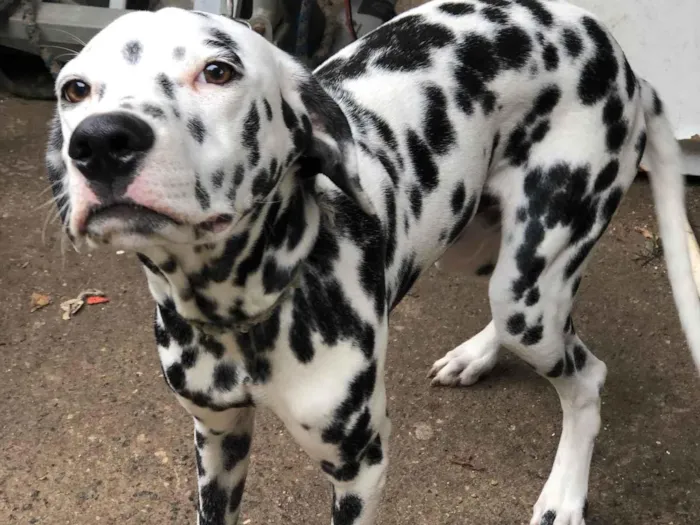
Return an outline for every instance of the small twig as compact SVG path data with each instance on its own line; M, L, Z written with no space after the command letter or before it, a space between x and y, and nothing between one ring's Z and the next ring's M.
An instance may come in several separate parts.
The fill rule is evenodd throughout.
M482 467L475 466L471 461L467 460L462 460L455 458L453 458L448 461L452 464L468 468L473 471L478 472L484 472L486 469Z

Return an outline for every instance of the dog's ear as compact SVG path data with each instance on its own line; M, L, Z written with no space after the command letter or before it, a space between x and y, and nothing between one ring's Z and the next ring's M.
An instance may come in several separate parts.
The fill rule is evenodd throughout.
M360 183L357 162L357 150L348 121L339 106L310 74L299 86L302 101L306 114L303 119L305 142L300 160L302 172L314 176L322 174L329 178L336 186L348 196L367 214L375 215L376 211Z

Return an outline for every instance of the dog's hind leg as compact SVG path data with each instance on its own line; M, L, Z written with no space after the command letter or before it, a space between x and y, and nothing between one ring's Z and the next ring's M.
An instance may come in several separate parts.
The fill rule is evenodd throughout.
M559 396L563 413L562 433L551 474L534 508L531 525L585 525L590 464L595 440L600 428L600 392L607 374L606 365L592 354L575 333L571 316L572 303L591 251L606 228L636 172L637 153L630 142L619 154L602 153L598 158L592 155L581 159L579 152L570 152L568 157L551 158L547 153L563 151L561 147L548 148L532 159L527 168L509 167L504 169L500 196L502 214L503 236L499 258L489 285L489 296L497 340L528 363L551 382ZM636 140L633 133L628 141Z

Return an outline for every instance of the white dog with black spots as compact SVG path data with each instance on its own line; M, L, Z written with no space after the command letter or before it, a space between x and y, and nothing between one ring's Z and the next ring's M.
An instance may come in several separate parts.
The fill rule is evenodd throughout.
M494 366L501 345L518 355L553 384L562 402L563 429L553 468L534 509L531 525L584 525L590 462L600 423L600 394L607 368L577 336L570 312L586 261L633 180L645 150L676 305L695 361L700 365L700 305L693 283L684 235L685 207L678 148L657 93L634 73L611 34L590 14L566 3L535 0L435 1L407 12L339 52L313 73L244 25L226 18L172 8L127 14L103 29L61 72L57 80L58 106L47 155L48 172L66 231L74 243L134 250L142 261L156 303L155 336L165 378L182 405L194 417L200 525L233 525L239 520L256 407L269 407L334 484L333 524L374 525L386 476L390 428L384 378L388 315L423 271L454 249L470 250L470 226L488 224L483 234L497 235L498 259L481 261L480 274L490 273L489 297L493 319L482 331L438 360L431 370L436 385L470 385Z

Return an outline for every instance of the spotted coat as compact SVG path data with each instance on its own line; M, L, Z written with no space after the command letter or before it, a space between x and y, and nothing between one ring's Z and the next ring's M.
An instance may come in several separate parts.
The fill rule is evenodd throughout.
M495 364L499 345L509 348L551 381L562 399L565 426L555 465L533 512L532 525L584 525L590 452L600 424L599 395L607 370L576 335L570 310L586 261L634 177L649 137L656 153L654 185L667 253L681 258L670 276L692 349L698 354L697 297L685 293L690 273L682 237L672 232L683 218L682 184L673 169L678 157L660 99L650 85L636 76L613 37L593 15L566 3L531 0L435 1L407 12L338 53L312 73L243 25L224 18L172 8L124 15L99 33L61 73L57 81L59 102L47 154L49 176L67 233L75 244L118 246L138 253L156 304L154 331L164 377L178 399L194 418L200 525L233 525L240 515L256 407L270 407L333 483L332 521L336 525L374 525L386 474L390 428L384 380L388 315L427 268L485 238L496 239L494 253L477 256L475 273L490 276L489 293L493 319L485 329L435 363L432 372L436 384L471 384Z

